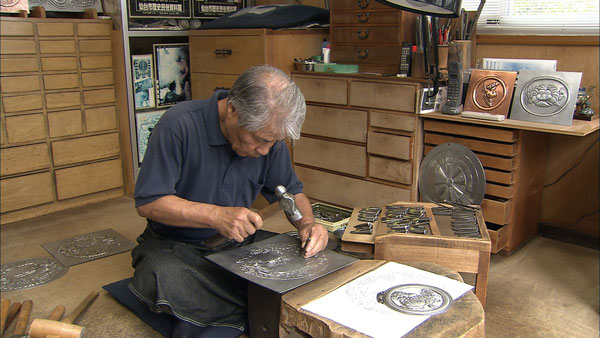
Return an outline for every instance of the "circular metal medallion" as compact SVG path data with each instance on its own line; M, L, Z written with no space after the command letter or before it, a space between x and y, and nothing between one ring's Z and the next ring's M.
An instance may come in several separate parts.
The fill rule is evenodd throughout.
M532 79L525 84L521 93L521 105L524 110L530 114L542 117L553 116L559 114L565 107L569 101L569 87L566 82L558 78L548 76L544 77L537 77Z
M328 264L327 256L317 254L312 258L303 262L302 264L292 264L292 258L302 256L303 252L302 248L296 244L270 244L264 246L252 248L244 252L236 262L244 273L257 277L266 279L283 280L289 280L300 279L316 275L325 269Z
M419 182L419 191L421 196L421 200L428 202L456 202L464 204L473 204L478 205L482 203L485 193L485 175L483 167L476 155L469 149L462 145L454 143L445 143L437 146L428 153L423 160L420 167Z
M53 258L35 258L1 265L0 271L0 291L8 291L19 290L32 288L52 281L61 277L67 272L68 268L63 265L57 260Z
M122 242L114 236L102 234L88 234L84 235L78 236L64 242L57 248L57 252L66 257L79 258L92 258L102 256L115 251L122 245Z
M432 286L420 284L405 284L392 287L377 294L377 301L387 306L392 309L406 314L415 315L433 315L445 312L453 303L452 297L445 291L439 288Z
M505 82L499 77L494 75L492 76L486 76L479 79L474 87L472 98L475 105L481 110L488 111L496 109L507 97L507 90Z

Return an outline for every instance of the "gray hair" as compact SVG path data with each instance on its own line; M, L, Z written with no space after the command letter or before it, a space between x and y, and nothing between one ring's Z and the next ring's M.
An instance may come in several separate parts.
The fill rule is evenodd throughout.
M306 106L304 97L299 88L288 75L279 69L269 65L258 65L247 70L239 76L228 93L228 98L235 108L239 117L238 126L252 132L258 131L266 127L275 128L275 132L295 140L300 137L300 131L305 118Z

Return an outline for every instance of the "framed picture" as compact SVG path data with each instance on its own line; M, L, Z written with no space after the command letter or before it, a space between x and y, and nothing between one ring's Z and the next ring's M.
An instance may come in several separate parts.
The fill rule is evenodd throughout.
M137 110L142 109L154 108L156 104L155 101L154 78L152 54L148 54L144 55L132 55L132 69L133 85L135 109Z
M158 111L153 111L138 113L135 114L136 120L137 140L138 156L138 161L140 166L142 163L153 128L160 119L166 110L160 110Z
M128 0L129 18L191 18L190 0Z
M157 106L167 106L191 99L191 86L189 60L189 46L186 42L185 44L154 44L154 53L156 69L156 86Z

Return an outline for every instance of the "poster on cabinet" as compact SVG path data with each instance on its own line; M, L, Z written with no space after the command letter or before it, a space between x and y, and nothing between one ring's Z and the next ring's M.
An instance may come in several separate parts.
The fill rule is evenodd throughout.
M190 0L128 0L129 18L191 18Z
M189 61L189 44L185 43L181 44L154 44L154 54L156 66L156 79L157 84L156 88L157 106L170 106L182 101L191 100L191 85Z
M166 110L161 110L159 111L153 111L138 113L135 114L136 120L137 138L138 158L139 166L142 163L152 131L157 122L158 122Z
M153 69L152 54L147 54L145 55L132 55L132 69L133 85L135 110L154 108L156 104L155 101L154 80Z

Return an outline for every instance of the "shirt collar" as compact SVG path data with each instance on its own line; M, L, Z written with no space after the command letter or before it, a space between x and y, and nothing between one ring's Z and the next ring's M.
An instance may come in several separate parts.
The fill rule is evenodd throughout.
M205 108L206 113L205 116L206 121L205 126L206 130L205 131L210 145L224 145L229 143L222 133L220 124L219 120L218 101L227 97L228 92L224 90L220 90L215 92L210 99L207 100Z

